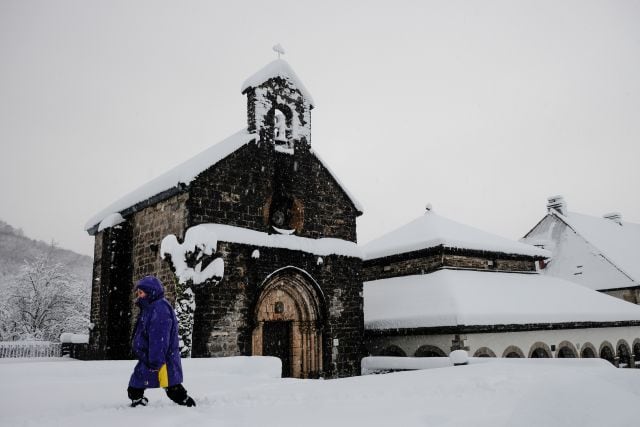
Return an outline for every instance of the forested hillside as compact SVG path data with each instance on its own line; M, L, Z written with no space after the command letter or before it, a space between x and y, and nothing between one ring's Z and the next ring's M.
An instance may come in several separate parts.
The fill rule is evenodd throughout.
M90 257L57 247L54 243L47 243L27 238L22 231L0 220L0 340L57 340L62 332L87 333L89 325L88 318L90 296L92 261Z
M0 282L6 282L7 276L17 275L26 262L32 261L40 256L48 254L52 260L65 266L67 270L79 279L85 281L90 287L92 263L92 258L75 252L57 247L50 242L48 243L31 239L25 236L22 230L14 228L0 219Z

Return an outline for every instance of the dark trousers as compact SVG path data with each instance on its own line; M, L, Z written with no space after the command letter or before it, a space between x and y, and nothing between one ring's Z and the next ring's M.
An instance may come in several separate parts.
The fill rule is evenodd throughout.
M173 401L183 406L188 397L186 389L181 384L177 384L169 387L165 389L167 396ZM128 397L132 400L136 400L142 398L144 395L145 388L138 388L128 387L127 391L128 393Z

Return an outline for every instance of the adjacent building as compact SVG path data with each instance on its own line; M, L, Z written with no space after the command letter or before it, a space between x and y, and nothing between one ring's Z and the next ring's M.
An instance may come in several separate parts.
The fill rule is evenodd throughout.
M567 211L567 202L560 196L549 197L547 207L548 213L525 236L521 241L550 251L552 255L544 264L542 272L547 275L561 278L575 282L584 286L625 300L636 304L640 303L640 225L624 221L619 213L604 214L601 218Z
M541 274L536 267L551 255L543 249L502 238L442 217L430 209L416 220L365 245L363 266L365 315L365 341L368 351L373 355L426 357L448 355L451 350L466 349L473 357L602 357L620 366L635 366L635 359L640 357L640 308L565 280Z

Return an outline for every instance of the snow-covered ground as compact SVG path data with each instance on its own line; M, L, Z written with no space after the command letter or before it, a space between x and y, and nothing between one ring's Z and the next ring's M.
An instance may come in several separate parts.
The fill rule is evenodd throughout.
M511 426L637 426L640 395L640 370L618 369L597 360L489 360L485 363L333 380L301 380L277 378L280 361L270 358L229 358L225 359L189 359L184 361L185 385L197 401L197 408L179 407L168 400L161 390L148 390L150 406L130 409L126 395L127 381L134 361L99 361L85 362L66 359L0 359L0 426L65 426L69 427L130 426L320 426Z

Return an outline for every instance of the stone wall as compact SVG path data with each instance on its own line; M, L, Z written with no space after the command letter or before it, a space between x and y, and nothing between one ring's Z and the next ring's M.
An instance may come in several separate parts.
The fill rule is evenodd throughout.
M217 223L246 228L266 232L268 228L264 219L263 208L267 198L271 193L271 182L270 175L273 168L273 160L267 156L267 152L254 142L250 142L221 161L203 172L192 182L189 189L190 197L187 202L188 210L188 226L193 226L204 223Z
M135 213L131 221L132 225L132 280L129 284L130 293L136 281L147 275L155 275L164 283L166 296L172 303L175 298L175 287L176 279L168 263L160 258L159 251L162 239L168 235L173 234L180 239L184 237L187 221L186 203L189 197L186 192L172 197Z
M131 313L129 308L130 294L128 288L131 281L131 226L125 222L100 232L96 235L90 320L93 325L90 335L90 344L87 349L91 358L104 359L120 359L129 357L129 328Z
M100 232L95 235L94 242L93 276L92 279L91 303L90 310L90 322L93 326L90 332L90 347L96 354L101 342L105 339L102 324L102 311L107 308L103 306L106 302L102 300L101 295L103 294L101 285L102 279L102 267L103 259L107 257L103 253L105 232Z
M486 270L523 272L536 272L535 260L523 259L513 259L503 258L498 254L488 254L484 256L458 255L457 254L445 253L443 263L443 267L465 268L479 270Z
M287 131L289 138L298 143L311 143L311 107L309 100L305 100L299 88L294 87L293 83L288 79L280 77L274 77L262 83L259 87L249 88L245 91L248 103L247 114L248 131L258 133L260 140L267 143L273 143L276 136L274 131L275 111L279 110L286 118Z
M326 378L359 375L359 366L363 351L362 341L363 333L362 283L359 279L360 259L329 255L322 258L322 263L318 263L318 256L297 251L219 242L218 253L224 256L225 264L225 277L215 288L196 289L196 309L194 327L194 357L250 355L252 348L252 333L256 325L255 305L260 295L261 285L273 272L285 267L294 267L304 271L314 279L321 288L324 305L322 337L323 374ZM259 249L259 258L250 257L255 249Z
M440 247L431 248L388 257L369 260L364 263L363 280L367 281L400 276L426 274L445 267L481 270L530 272L536 272L535 261L524 257L518 258L492 253L485 253L479 254L475 251L461 251Z
M296 229L295 235L312 238L331 237L356 242L356 217L358 213L350 200L331 175L305 144L297 147L294 155L278 153L271 144L250 142L198 176L189 187L190 196L188 202L189 226L205 223L219 223L266 232L273 232L269 220L269 210L279 192L285 192L287 197L292 198L292 218L285 228Z
M443 253L441 247L436 250L426 250L409 253L401 256L388 257L365 261L363 271L363 281L383 279L399 276L425 274L436 270L442 268L443 264Z
M640 288L625 288L627 289L605 290L601 291L601 292L609 295L626 301L635 304L640 304Z

